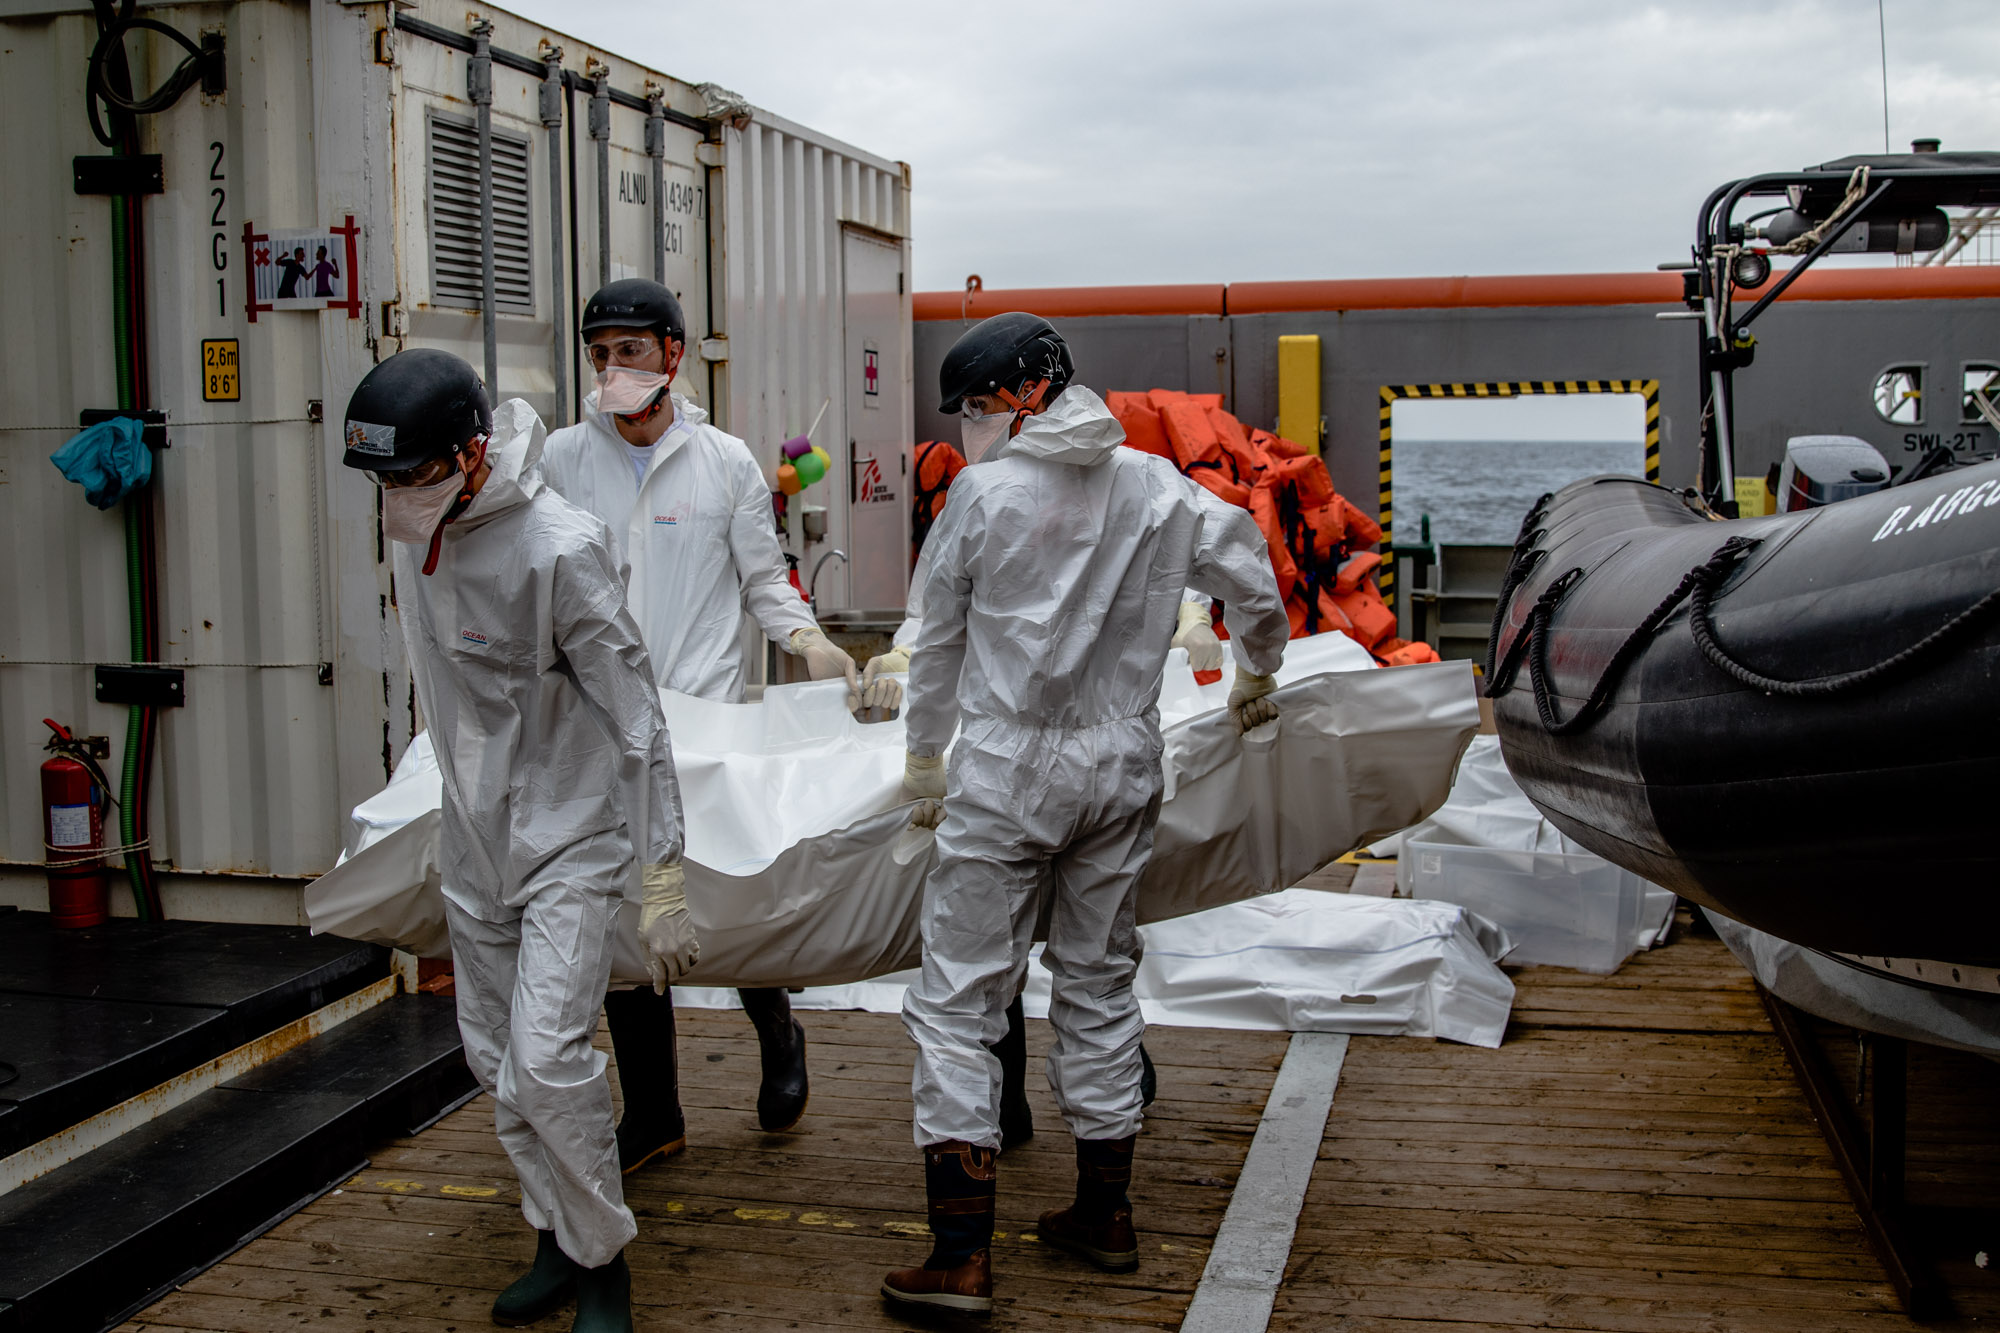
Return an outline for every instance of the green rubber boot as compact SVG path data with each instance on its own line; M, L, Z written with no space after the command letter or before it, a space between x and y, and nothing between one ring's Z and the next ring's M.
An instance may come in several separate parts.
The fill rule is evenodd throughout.
M622 1252L610 1262L597 1268L576 1268L577 1313L572 1326L572 1333L634 1333L631 1309L631 1282L629 1269Z
M496 1300L492 1310L493 1323L508 1327L519 1327L531 1324L549 1315L571 1298L576 1289L577 1265L559 1248L554 1231L538 1231L536 1256L530 1270L507 1287Z

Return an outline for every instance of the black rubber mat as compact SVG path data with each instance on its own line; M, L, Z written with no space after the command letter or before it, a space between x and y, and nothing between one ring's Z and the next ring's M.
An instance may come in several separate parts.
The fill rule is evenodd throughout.
M0 1157L66 1128L388 975L388 951L329 936L312 937L304 928L187 922L147 924L122 919L84 930L56 930L43 912L0 913L0 1061L16 1072L0 1090Z
M67 1165L0 1197L0 1330L99 1331L200 1268L208 1266L363 1165L370 1143L411 1131L470 1094L473 1085L461 1055L453 1003L436 997L406 996L388 1001L226 1086L211 1091Z
M0 992L0 1058L14 1069L14 1077L0 1092L0 1158L157 1084L231 1047L220 1030L227 1017L225 1009L86 1000Z
M0 990L157 1004L185 1004L232 1008L248 1004L267 1009L292 1003L303 1014L355 988L354 977L366 971L368 980L386 973L387 950L331 936L313 936L303 927L169 921L147 924L121 918L87 929L56 929L45 913L13 913L0 939Z

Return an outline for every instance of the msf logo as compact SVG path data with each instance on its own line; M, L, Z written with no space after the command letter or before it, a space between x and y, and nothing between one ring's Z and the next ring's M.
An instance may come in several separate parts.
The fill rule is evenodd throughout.
M895 498L894 488L889 485L884 475L879 458L872 456L862 461L857 488L859 503L874 503L893 502Z

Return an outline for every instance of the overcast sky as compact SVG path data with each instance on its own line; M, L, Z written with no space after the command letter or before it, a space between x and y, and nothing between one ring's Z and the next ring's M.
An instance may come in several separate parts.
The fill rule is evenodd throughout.
M1699 201L1725 178L1882 150L1884 125L1876 0L1682 0L1668 5L1595 0L1300 0L972 5L890 1L737 0L724 6L664 5L655 0L509 0L508 7L692 82L717 81L761 106L913 167L916 288L957 289L975 271L989 288L1446 274L1632 270L1685 254ZM1886 0L1890 138L1899 152L1917 135L1939 136L1948 148L2000 148L2000 103L1993 77L1996 0Z

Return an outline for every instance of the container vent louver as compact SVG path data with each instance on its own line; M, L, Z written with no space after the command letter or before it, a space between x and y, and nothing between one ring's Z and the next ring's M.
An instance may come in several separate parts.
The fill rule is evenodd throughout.
M433 301L436 305L477 309L481 306L482 282L477 130L473 122L433 113L428 122L428 188ZM531 315L534 310L532 279L528 140L496 130L492 132L494 233L496 310Z

